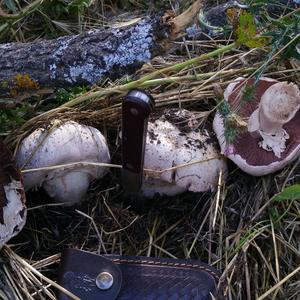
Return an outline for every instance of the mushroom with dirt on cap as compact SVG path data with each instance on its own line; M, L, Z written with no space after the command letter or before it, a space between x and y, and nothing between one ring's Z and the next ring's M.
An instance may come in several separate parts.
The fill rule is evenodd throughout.
M223 172L223 178L225 178L227 173L227 167L225 159L219 153L217 141L212 130L204 129L200 129L200 124L195 114L187 110L181 109L167 109L158 117L152 116L148 124L148 131L145 150L145 157L144 168L152 170L146 174L142 189L144 196L151 199L155 194L173 196L187 191L198 192L202 192L216 189L220 172Z
M95 164L100 163L110 163L110 157L109 150L105 139L101 132L95 128L79 124L73 121L69 121L63 124L59 120L54 120L48 129L40 128L36 130L23 140L17 152L16 156L18 165L24 170L24 183L26 190L42 186L50 196L54 198L56 201L61 202L68 206L76 204L82 201L87 192L91 181L102 177L107 173L107 168ZM41 169L31 172L26 172L27 169ZM51 168L53 165L58 167Z
M19 170L16 166L14 161L12 160L10 152L4 144L0 142L0 248L9 240L20 232L24 225L26 221L27 210L25 204L25 194L21 174Z
M278 81L270 78L261 77L255 85L253 80L247 80L240 78L229 84L224 93L224 99L229 105L231 111L237 111L238 116L247 123L246 129L239 132L236 137L235 141L231 144L226 141L225 134L225 118L219 113L216 114L214 119L213 126L220 144L222 152L233 161L244 171L255 176L262 176L276 171L284 167L299 155L300 151L300 91L296 84ZM246 90L250 91L251 99L243 99Z

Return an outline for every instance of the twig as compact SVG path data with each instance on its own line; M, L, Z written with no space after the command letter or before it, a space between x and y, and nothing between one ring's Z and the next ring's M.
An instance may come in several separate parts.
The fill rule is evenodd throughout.
M29 169L21 170L21 174L22 172L23 174L36 172L53 170L60 169L64 169L69 168L71 169L79 167L85 167L89 166L100 167L121 168L123 167L120 165L104 163L86 162L75 162L73 163L72 163L57 165L45 167Z

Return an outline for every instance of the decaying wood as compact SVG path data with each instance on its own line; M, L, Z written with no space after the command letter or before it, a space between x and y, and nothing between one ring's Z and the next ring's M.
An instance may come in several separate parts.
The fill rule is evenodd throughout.
M66 36L51 40L46 40L30 43L12 43L0 45L0 94L11 95L19 90L40 87L66 87L75 85L92 84L96 83L107 78L113 79L118 78L125 74L131 74L156 55L161 54L168 48L167 44L178 35L180 31L194 18L202 4L203 0L198 0L184 14L166 22L161 17L147 17L130 26L118 28L100 29L94 29L82 34ZM27 75L26 79L21 77Z
M106 77L113 79L121 76L140 67L144 62L148 61L161 50L159 47L158 38L162 31L158 18L146 18L141 21L129 27L113 29L95 29L82 34L66 36L53 40L48 40L32 43L13 43L0 45L0 81L2 84L2 88L15 89L22 88L22 84L17 81L22 81L22 77L18 79L18 74L28 74L30 79L35 82L40 86L61 87L76 85L96 83Z

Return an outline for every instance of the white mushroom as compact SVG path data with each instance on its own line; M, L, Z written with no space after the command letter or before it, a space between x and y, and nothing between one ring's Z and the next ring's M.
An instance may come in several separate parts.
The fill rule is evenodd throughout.
M29 169L42 168L73 163L87 162L100 163L109 163L110 157L108 147L104 137L98 130L92 127L81 125L72 121L70 121L64 124L47 129L39 128L22 141L17 153L17 163L23 169ZM79 165L68 167L62 167L50 170L47 169L34 172L25 173L24 178L24 182L26 190L36 187L42 186L50 196L67 205L72 205L81 201L84 197L92 180L99 178L105 175L107 169L103 167L87 165ZM56 120L53 124L59 123Z
M219 153L217 143L215 138L211 132L205 129L201 130L195 115L186 110L171 109L164 111L163 115L158 119L149 122L148 127L148 132L146 144L144 168L154 170L153 174L147 174L142 188L143 194L150 199L156 194L172 196L186 191L201 192L215 189L217 185L220 170L225 176L227 172L226 163ZM171 170L163 172L158 172L170 168Z
M25 194L21 178L21 174L15 164L11 159L10 153L4 144L0 143L0 248L10 239L19 233L19 232L23 227L26 221L27 212L25 204Z

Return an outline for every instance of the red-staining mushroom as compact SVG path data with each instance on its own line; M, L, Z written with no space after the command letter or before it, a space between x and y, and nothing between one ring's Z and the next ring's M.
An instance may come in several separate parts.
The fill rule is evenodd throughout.
M255 85L253 79L246 82L243 78L239 78L228 86L224 93L224 98L229 104L232 111L237 113L243 120L247 122L247 130L239 132L233 144L229 144L224 137L225 129L223 117L218 113L216 114L213 125L215 131L217 135L222 152L233 161L244 171L255 176L262 176L276 171L284 167L297 157L300 152L300 94L298 86L292 83L282 82L272 79L262 77ZM244 99L246 89L251 93L251 99Z
M3 143L0 142L0 248L10 239L16 235L23 227L26 221L26 215L27 213L25 203L25 195L22 182L21 175L18 168L15 165L14 161L12 161L10 153Z

